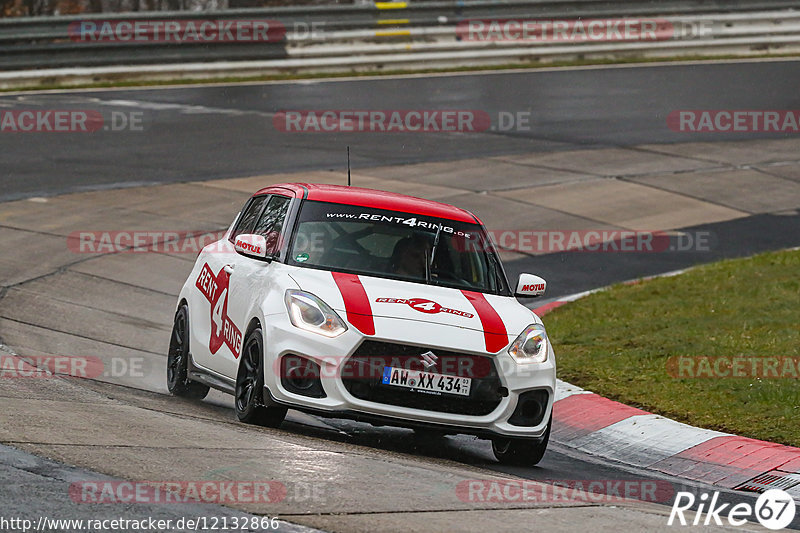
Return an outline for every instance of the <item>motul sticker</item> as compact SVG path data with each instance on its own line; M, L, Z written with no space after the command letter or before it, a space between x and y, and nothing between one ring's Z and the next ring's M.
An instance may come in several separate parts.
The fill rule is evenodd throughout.
M242 333L227 316L229 276L222 268L218 275L214 275L207 262L203 267L196 281L196 286L203 294L210 303L211 315L211 332L209 346L211 354L215 354L224 343L229 347L235 358L238 358L241 349L242 339Z
M236 246L240 247L244 250L250 252L254 254L261 255L263 254L261 247L245 241L246 240L237 240L235 244Z
M449 308L443 307L439 304L430 300L419 298L408 299L390 298L378 298L374 301L377 303L390 303L407 304L413 309L417 311L429 314L444 313L451 314L468 318L472 318L474 315L470 313Z

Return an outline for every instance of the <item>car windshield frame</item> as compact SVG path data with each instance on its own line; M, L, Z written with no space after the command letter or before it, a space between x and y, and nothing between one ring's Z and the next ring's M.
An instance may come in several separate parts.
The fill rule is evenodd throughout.
M477 221L467 222L397 210L392 210L317 200L303 200L295 217L287 249L285 264L297 267L367 276L502 296L512 296L510 285L501 261L485 227ZM462 239L467 231L477 240L477 245L468 254L482 261L485 279L483 284L472 283L459 278L451 279L434 277L441 272L431 268L430 255L425 256L425 277L410 277L394 273L387 269L377 270L338 265L332 265L309 262L308 253L295 253L306 251L302 246L298 248L298 239L303 223L321 224L334 230L347 222L373 223L373 226L397 227L398 231L403 229L430 240L430 244L441 241L436 254L442 253L445 237L460 235ZM392 231L378 231L373 233L365 232L362 238L368 235L390 235ZM366 227L358 232L340 233L337 238L363 232ZM307 218L310 209L315 211ZM415 224L409 224L413 219Z

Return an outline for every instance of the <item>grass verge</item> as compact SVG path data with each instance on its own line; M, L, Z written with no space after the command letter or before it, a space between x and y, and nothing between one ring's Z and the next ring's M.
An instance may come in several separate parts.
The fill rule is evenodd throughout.
M618 285L558 308L546 316L545 322L556 351L560 378L607 397L693 425L800 447L800 380L780 366L778 374L785 377L722 377L734 373L733 359L730 366L711 367L710 378L706 367L697 364L699 356L738 358L747 362L738 372L750 376L754 360L757 369L776 357L793 357L795 371L800 360L800 250L764 253L750 258L724 261L695 268L679 276L655 279L631 285ZM705 376L690 378L676 377L675 358L692 358L693 370L684 374Z

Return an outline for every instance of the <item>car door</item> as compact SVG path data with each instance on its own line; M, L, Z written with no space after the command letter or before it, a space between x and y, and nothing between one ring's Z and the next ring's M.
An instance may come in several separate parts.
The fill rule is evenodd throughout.
M251 233L265 236L268 259L257 258L237 253L229 260L228 291L228 301L223 320L223 337L229 348L220 352L220 356L214 359L214 370L228 377L235 378L245 333L252 318L259 316L258 309L267 296L268 292L275 289L272 273L274 264L284 241L282 236L291 198L278 194L271 194L252 228L238 234Z
M195 282L195 288L190 293L190 320L192 335L190 342L193 361L201 367L219 372L225 365L221 363L221 359L233 359L237 348L236 329L242 327L229 319L229 285L232 268L241 256L234 249L233 240L237 235L252 232L269 199L268 194L250 198L244 207L229 237L221 240L206 248L200 256L203 262Z

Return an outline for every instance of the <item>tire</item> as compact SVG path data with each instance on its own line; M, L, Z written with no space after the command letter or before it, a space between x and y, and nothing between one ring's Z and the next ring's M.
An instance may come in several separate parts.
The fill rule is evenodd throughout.
M492 440L492 446L493 452L497 460L503 465L524 466L530 467L537 465L542 459L547 449L552 423L552 414L551 416L544 435L540 440L505 438L496 438Z
M260 328L256 328L246 338L242 352L235 388L235 409L238 420L245 423L269 427L278 427L286 416L287 408L282 406L266 405L263 398L264 390L264 363L263 336Z
M188 379L189 339L189 320L188 307L184 304L179 307L175 316L167 360L167 385L171 395L200 400L206 397L209 391L209 387L200 383L194 382Z

